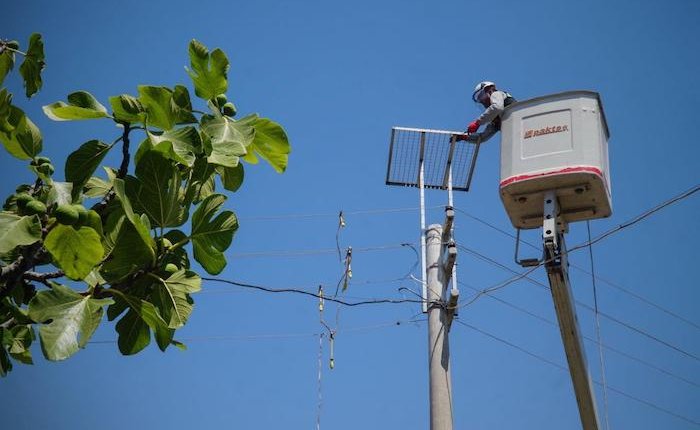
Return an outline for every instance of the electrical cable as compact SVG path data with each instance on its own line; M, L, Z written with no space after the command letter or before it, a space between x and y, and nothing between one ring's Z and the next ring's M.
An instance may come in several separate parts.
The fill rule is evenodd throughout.
M287 288L276 289L257 285L239 282L230 280L215 278L202 277L202 281L207 281L224 283L241 287L273 293L294 293L319 298L319 294L308 291L299 289ZM419 303L422 303L422 300L403 299L376 299L350 302L330 297L324 297L325 300L351 307L364 305L381 304Z
M547 364L563 371L568 372L568 368L562 365L530 351L522 347L497 336L490 333L471 324L455 319L455 322L477 332L517 350ZM623 396L661 412L694 425L700 427L700 422L694 420L685 416L662 407L654 403L632 395L609 385L609 390ZM600 382L594 380L593 382L600 385Z
M635 298L656 309L665 313L670 316L691 326L696 329L700 330L700 325L640 295L609 280L596 275L596 278L605 284ZM517 240L517 236L484 220L458 208L453 208L458 212L502 234ZM697 186L690 190L676 197L662 204L667 206L668 204L675 203L675 199L682 199L697 191ZM525 244L536 250L540 250L540 247L520 238L520 242ZM593 275L585 269L569 262L572 267L588 275ZM654 211L661 209L661 207L651 209Z
M644 366L654 370L660 373L692 386L696 388L700 388L700 384L640 358L601 342L599 343L594 339L585 335L582 335L584 339L588 341L597 347L600 346L623 357L636 362ZM559 327L557 323L547 318L537 314L495 295L486 294L488 298L492 299L502 304L541 321L555 328ZM482 290L461 281L458 284L477 292Z
M458 245L458 248L480 257L482 260L493 263L498 267L517 275L491 287L481 290L468 302L459 306L461 308L470 305L482 296L491 292L505 287L521 279L525 279L534 284L548 291L549 291L549 286L528 276L528 275L541 266L544 262L524 272L520 273L496 261L462 245ZM697 361L700 361L700 357L645 331L608 314L603 312L598 313L605 318L671 349ZM594 308L575 299L576 305L595 313Z
M338 213L312 213L310 214L290 214L266 216L248 216L239 217L239 220L246 221L265 221L289 219L321 218L326 217L337 217ZM420 207L407 207L403 208L368 209L364 210L343 211L343 215L370 215L381 214L416 211L420 210ZM445 207L441 205L437 206L427 207L426 209L430 210Z
M602 344L598 304L593 252L592 245L588 245L592 278L592 283L594 302L594 310L595 330L596 338L598 345L599 360L601 375L601 379L603 391L603 401L606 430L609 430L608 405L607 389L606 374L604 362L604 356ZM589 243L591 240L590 220L586 221Z

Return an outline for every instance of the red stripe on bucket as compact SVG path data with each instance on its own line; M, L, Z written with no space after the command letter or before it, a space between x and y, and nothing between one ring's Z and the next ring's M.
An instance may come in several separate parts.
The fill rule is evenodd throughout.
M601 177L603 176L602 172L599 168L588 166L580 166L576 167L568 167L563 169L535 174L527 175L519 175L507 178L499 183L501 188L508 185L513 183L531 179L561 174L584 172L593 173Z

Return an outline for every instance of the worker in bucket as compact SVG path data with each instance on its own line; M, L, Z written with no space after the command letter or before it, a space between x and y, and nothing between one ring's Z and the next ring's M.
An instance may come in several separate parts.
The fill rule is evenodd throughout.
M458 141L466 141L479 143L487 141L497 132L501 130L501 117L505 108L516 101L509 93L497 89L495 83L488 81L481 81L475 88L472 97L473 101L482 105L486 108L480 116L469 124L465 133L456 137ZM486 126L481 133L476 133L482 124Z

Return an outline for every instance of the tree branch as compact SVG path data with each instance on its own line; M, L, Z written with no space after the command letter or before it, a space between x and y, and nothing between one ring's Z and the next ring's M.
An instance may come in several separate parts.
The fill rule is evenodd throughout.
M28 246L22 250L22 254L12 263L3 267L0 271L0 299L6 297L17 285L21 284L24 274L30 270L35 264L35 262L38 258L42 248L42 242L37 242Z
M117 177L121 179L125 178L128 172L129 163L130 159L129 146L130 144L129 135L131 128L131 124L127 122L120 122L121 125L123 125L124 129L122 136L122 154L123 156L119 171L118 172Z
M64 272L59 270L59 271L45 273L41 273L30 271L25 272L23 275L23 279L27 280L40 282L49 287L52 285L47 280L52 279L59 278L65 276Z

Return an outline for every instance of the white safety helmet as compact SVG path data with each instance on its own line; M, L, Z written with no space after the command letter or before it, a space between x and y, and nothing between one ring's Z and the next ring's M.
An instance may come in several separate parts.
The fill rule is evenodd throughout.
M473 93L472 98L474 102L479 102L481 97L486 89L487 88L492 86L495 87L495 83L490 81L483 81L476 85L476 86Z

